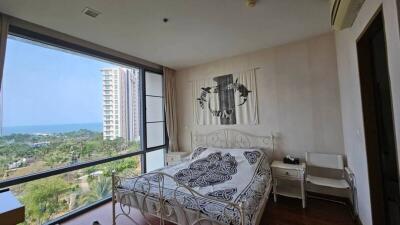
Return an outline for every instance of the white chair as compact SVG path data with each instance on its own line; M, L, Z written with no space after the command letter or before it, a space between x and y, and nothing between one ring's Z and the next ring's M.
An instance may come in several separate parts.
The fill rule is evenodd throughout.
M356 213L355 193L354 182L354 174L350 170L350 169L344 166L344 161L342 155L330 154L316 153L306 152L306 163L307 167L312 167L329 169L336 170L341 172L341 177L337 179L335 178L331 178L316 176L309 174L309 170L307 170L306 177L306 185L310 183L319 186L331 188L341 189L345 189L349 191L351 195L351 198L354 210L354 213Z

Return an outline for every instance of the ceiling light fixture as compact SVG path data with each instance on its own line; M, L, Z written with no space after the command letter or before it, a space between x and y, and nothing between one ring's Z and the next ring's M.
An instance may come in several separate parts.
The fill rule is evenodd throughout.
M102 13L98 11L88 7L87 7L83 9L82 13L93 18L95 18Z
M255 5L257 0L246 0L246 3L248 7L254 7Z

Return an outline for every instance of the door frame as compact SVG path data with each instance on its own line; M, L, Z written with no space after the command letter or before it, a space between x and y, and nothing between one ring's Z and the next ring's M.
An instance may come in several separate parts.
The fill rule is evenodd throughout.
M382 27L384 34L387 69L388 73L389 84L391 84L388 61L387 40L386 36L384 14L382 6L380 6L370 20L356 40L359 75L360 92L362 107L362 113L367 161L371 207L371 211L373 224L385 224L385 205L383 195L384 192L382 183L381 164L379 152L373 149L379 149L379 143L378 136L375 134L378 132L377 127L375 122L369 122L376 120L376 113L375 106L367 103L374 98L373 87L373 80L368 79L373 72L368 65L372 65L372 56L370 50L362 47L368 43L363 43L363 37L369 33L376 31ZM389 85L391 104L394 141L396 137L392 91L391 85ZM396 141L395 140L395 150L398 154ZM397 167L399 167L399 162L396 157Z

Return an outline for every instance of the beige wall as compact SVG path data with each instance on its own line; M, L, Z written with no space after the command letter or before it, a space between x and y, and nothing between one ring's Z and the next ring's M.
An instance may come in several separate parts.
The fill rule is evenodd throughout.
M256 73L259 109L259 125L253 126L224 126L260 135L268 135L272 132L278 136L278 146L275 156L280 158L284 155L290 153L303 158L306 151L334 153L344 153L336 59L335 47L333 34L329 33L306 40L256 52L224 59L218 61L181 70L177 72L177 102L179 142L181 150L190 151L190 132L195 131L205 132L221 128L223 126L196 126L193 122L193 112L192 107L193 101L190 81L207 77L226 74L251 68L258 67Z
M400 47L396 0L366 0L359 13L356 20L351 28L336 33L335 37L337 49L338 69L340 84L341 103L343 122L344 144L349 166L355 173L358 192L359 208L359 217L364 225L368 225L372 224L368 175L366 159L366 152L361 99L356 44L357 39L361 34L375 13L383 3L383 8L388 54L388 60L391 83L395 124L397 136L397 146L400 146Z

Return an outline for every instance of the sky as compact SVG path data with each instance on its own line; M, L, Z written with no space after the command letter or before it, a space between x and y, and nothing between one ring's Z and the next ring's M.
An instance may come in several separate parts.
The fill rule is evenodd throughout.
M56 50L53 48L47 48L22 41L17 39L9 38L7 43L5 67L3 78L3 127L18 126L49 125L87 123L97 123L102 122L102 75L99 69L115 66L117 66L104 61L64 51Z

